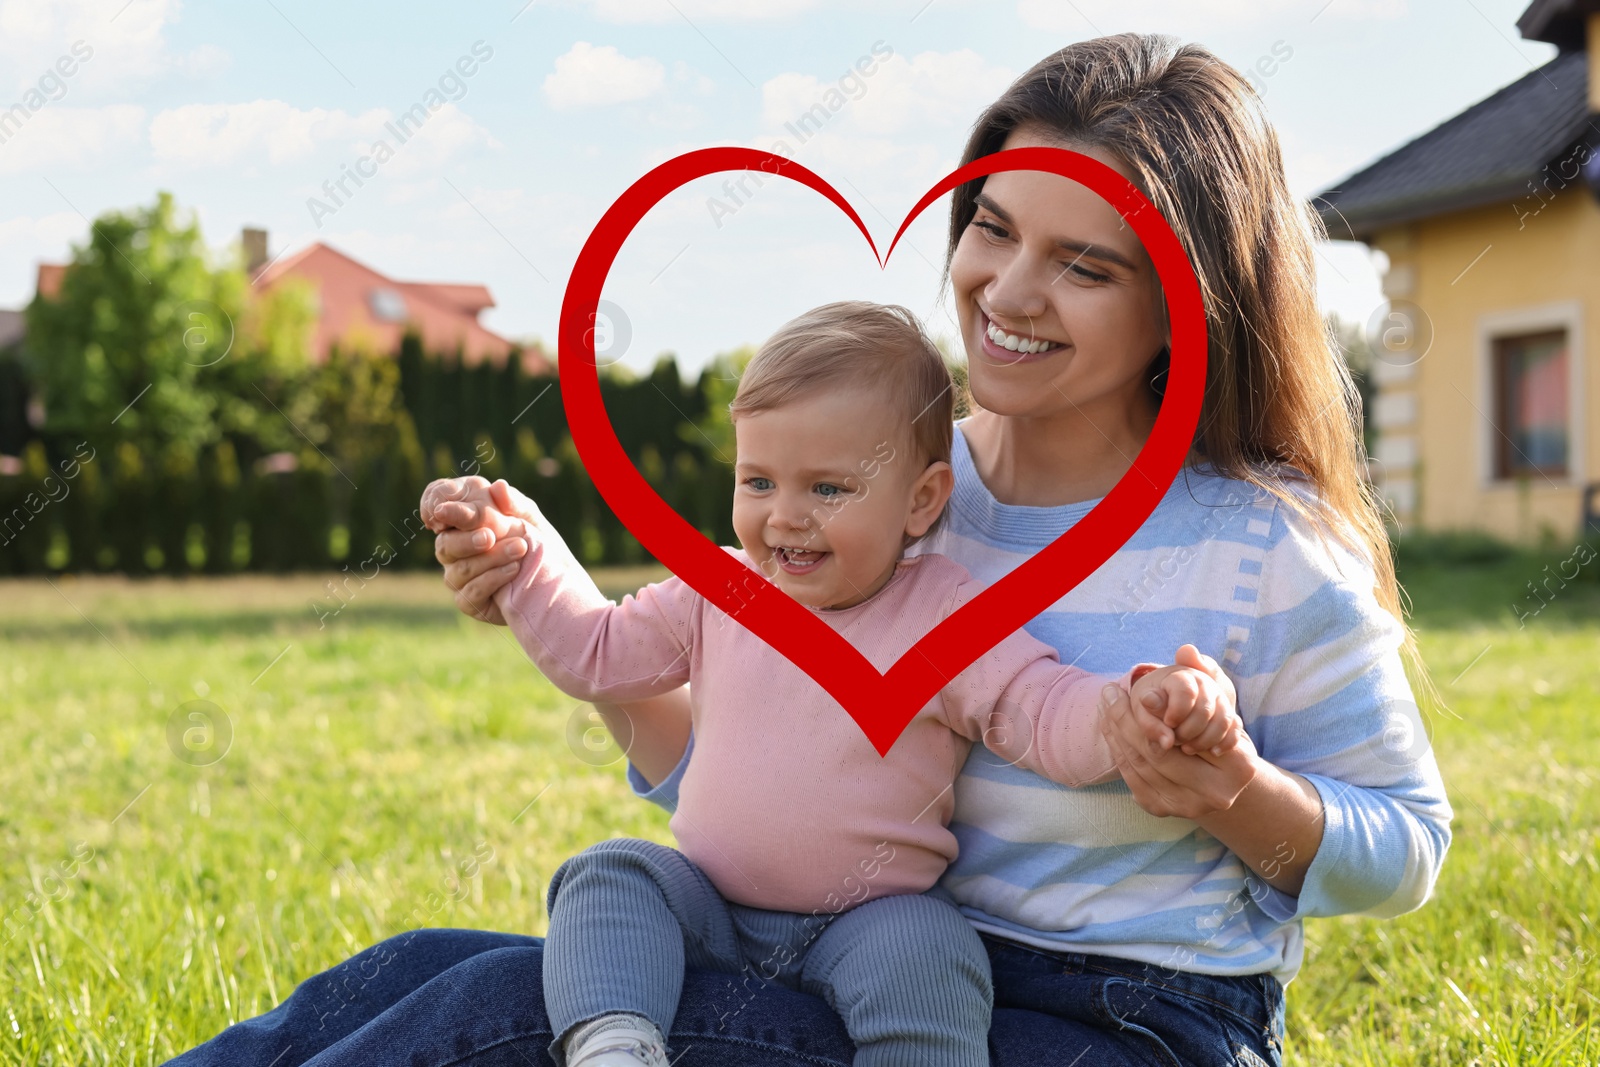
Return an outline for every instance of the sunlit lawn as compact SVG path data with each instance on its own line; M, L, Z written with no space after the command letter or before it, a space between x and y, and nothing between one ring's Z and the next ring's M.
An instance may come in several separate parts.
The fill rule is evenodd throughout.
M595 751L584 709L544 684L504 632L457 617L436 576L384 573L334 616L320 577L179 582L63 579L0 584L1 885L0 1062L11 1064L156 1064L238 1020L270 1009L302 979L391 934L424 924L542 933L544 884L562 859L598 838L622 833L668 841L664 814L629 798L614 751ZM1414 569L1408 574L1428 660L1451 710L1433 716L1434 739L1457 810L1456 840L1436 897L1422 912L1388 922L1344 918L1310 922L1306 968L1289 990L1291 1060L1300 1064L1591 1063L1600 1058L1595 1012L1600 807L1600 580L1572 586L1520 631L1511 608L1545 562L1520 557L1474 570ZM612 591L638 588L645 571L601 580Z

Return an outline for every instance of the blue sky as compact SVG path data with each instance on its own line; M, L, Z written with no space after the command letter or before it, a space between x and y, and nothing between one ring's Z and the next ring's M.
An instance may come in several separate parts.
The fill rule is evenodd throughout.
M209 244L223 256L244 225L267 228L273 256L320 239L401 280L484 282L498 301L484 323L513 338L553 338L563 284L587 232L616 195L652 166L684 150L722 143L771 148L777 139L849 197L881 240L927 187L954 166L970 122L1013 77L1064 43L1123 30L1170 33L1202 43L1241 69L1287 54L1259 87L1282 142L1292 188L1306 198L1548 60L1555 49L1518 38L1514 23L1526 0L531 0L437 4L254 0L206 4L159 0L0 0L0 107L43 101L0 146L0 307L20 307L32 297L37 262L64 260L99 212L151 203L162 188L197 214ZM882 273L845 219L813 194L772 181L735 199L709 178L659 204L622 251L605 293L627 318L614 351L623 363L644 368L669 349L692 369L717 352L759 340L798 310L848 297L897 301L925 316L934 333L954 334L938 285L942 211L930 209ZM1327 244L1319 263L1324 309L1363 321L1382 305L1374 263L1361 245ZM818 102L845 101L800 145L785 128ZM419 103L427 120L403 141L387 125ZM368 176L336 199L323 189L359 166ZM828 96L857 64L871 71ZM393 156L373 156L381 139Z

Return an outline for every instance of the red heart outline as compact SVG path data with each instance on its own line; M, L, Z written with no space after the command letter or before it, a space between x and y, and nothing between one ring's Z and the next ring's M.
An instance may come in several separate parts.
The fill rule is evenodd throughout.
M945 177L912 208L883 256L855 210L828 182L788 158L748 148L722 147L686 152L654 168L623 192L599 220L576 260L563 300L558 333L560 388L575 444L595 485L614 512L640 543L690 586L803 670L848 711L880 754L886 754L915 715L946 683L1028 620L1042 613L1115 554L1151 514L1183 466L1198 426L1207 364L1206 322L1200 286L1181 244L1160 212L1123 176L1098 160L1066 149L1035 147L1007 150L975 160ZM1073 527L932 629L883 674L820 617L714 544L669 507L639 473L615 436L602 400L591 328L604 283L622 243L648 211L671 192L695 178L730 170L753 170L788 177L823 194L851 219L883 266L907 228L931 202L962 183L998 172L1024 170L1053 173L1085 185L1116 209L1139 237L1156 267L1167 303L1172 339L1169 379L1153 430L1125 476Z

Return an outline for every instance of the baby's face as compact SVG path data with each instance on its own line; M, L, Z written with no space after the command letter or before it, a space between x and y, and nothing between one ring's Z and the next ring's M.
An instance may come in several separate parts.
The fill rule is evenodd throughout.
M901 436L885 417L885 400L868 391L851 394L824 391L772 410L740 416L735 423L737 454L733 523L740 542L762 573L796 600L814 608L839 608L861 603L888 581L901 554L904 535L924 533L927 524L914 516L914 486L920 473Z

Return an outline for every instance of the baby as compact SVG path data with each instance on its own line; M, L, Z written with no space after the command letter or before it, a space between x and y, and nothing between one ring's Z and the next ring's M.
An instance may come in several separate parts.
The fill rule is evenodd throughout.
M519 571L495 596L496 605L531 658L558 688L583 701L627 702L667 693L689 682L695 747L670 824L682 851L638 840L608 840L567 861L552 878L543 969L554 1059L571 1067L662 1067L686 966L725 971L819 995L837 1010L867 1067L985 1066L992 997L987 955L973 928L934 886L958 848L951 831L952 784L973 742L1069 787L1117 777L1095 719L1099 693L1109 681L1166 704L1162 722L1189 748L1224 751L1239 737L1233 685L1214 663L1185 645L1182 666L1135 665L1119 680L1060 665L1055 649L1019 630L963 670L921 709L886 756L880 757L848 714L811 678L675 576L614 604L602 595L553 529L535 518ZM905 309L848 301L817 308L784 325L749 362L731 407L737 450L733 522L743 549L722 549L818 615L882 671L982 588L961 566L939 554L905 555L906 547L937 529L952 488L953 385L941 356ZM450 483L433 483L424 494L422 516L435 529L504 523L511 490L499 482L452 501ZM723 1018L731 1021L743 1003L735 990Z

